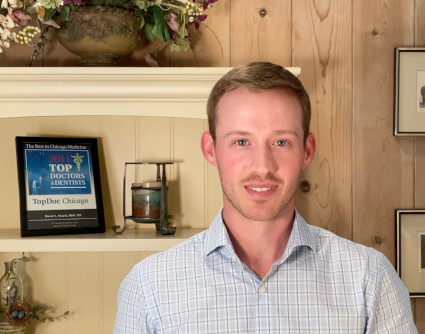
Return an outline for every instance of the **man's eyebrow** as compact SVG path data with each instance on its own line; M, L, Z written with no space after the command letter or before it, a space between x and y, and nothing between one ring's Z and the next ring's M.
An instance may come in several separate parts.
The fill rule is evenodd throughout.
M242 131L236 130L234 131L232 131L226 134L224 137L225 138L229 136L235 135L242 136L247 136L251 135L251 133L246 131ZM274 135L278 135L291 134L297 137L299 137L299 135L297 132L290 130L278 130L274 132Z
M299 137L299 134L297 132L290 130L278 130L273 133L276 135L291 134L297 137Z
M224 136L224 138L234 135L244 136L248 136L252 133L245 131L233 130L235 131L232 131L228 133Z

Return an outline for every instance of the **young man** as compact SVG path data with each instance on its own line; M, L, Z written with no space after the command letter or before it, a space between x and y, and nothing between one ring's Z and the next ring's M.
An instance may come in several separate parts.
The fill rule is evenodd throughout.
M308 225L294 208L294 198L301 170L307 167L313 159L316 148L315 137L309 130L311 108L308 95L298 79L280 66L269 63L255 62L234 69L220 79L211 92L208 103L209 130L202 134L201 146L205 159L218 168L223 191L223 206L208 230L193 237L168 251L153 255L136 265L123 282L119 291L115 333L183 333L188 334L221 333L417 333L411 314L409 295L388 259L378 251L346 240L318 227Z

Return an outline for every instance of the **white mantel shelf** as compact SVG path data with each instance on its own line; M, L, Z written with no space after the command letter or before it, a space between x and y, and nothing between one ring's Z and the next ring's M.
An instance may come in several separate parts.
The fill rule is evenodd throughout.
M191 118L206 119L206 103L210 92L215 83L226 73L233 68L227 67L181 67L167 68L119 67L113 68L103 67L39 67L35 68L21 67L3 67L0 73L0 80L1 84L0 95L1 104L0 118L56 116L150 116ZM287 67L296 76L300 75L301 69L296 67ZM184 108L176 108L176 105L184 104Z
M198 233L204 231L204 229L184 228L177 228L175 235L165 235L158 233L153 225L151 229L126 229L122 235L116 235L112 230L108 230L103 234L81 234L50 236L21 237L19 229L4 229L0 230L0 252L94 252L117 251L150 251L155 252L164 251L180 243Z

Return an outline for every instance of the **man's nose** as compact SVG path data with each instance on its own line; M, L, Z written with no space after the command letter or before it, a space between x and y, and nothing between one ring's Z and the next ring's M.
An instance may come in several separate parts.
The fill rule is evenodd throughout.
M268 145L262 145L258 146L252 158L252 163L253 171L257 172L260 175L265 175L269 173L273 173L277 171L278 167L277 161L273 154L272 148Z

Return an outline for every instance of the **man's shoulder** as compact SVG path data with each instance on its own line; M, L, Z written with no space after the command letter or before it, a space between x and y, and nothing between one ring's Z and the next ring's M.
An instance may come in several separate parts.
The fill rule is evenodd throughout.
M333 255L353 261L358 260L362 261L365 260L376 264L377 265L381 265L385 258L385 255L379 251L371 247L358 243L352 241L320 227L312 225L308 225L316 241L318 252L332 256Z
M137 271L141 274L146 273L154 273L171 270L181 270L186 267L194 265L200 257L204 257L204 243L205 235L207 231L203 231L167 250L149 256L135 265L133 269Z

